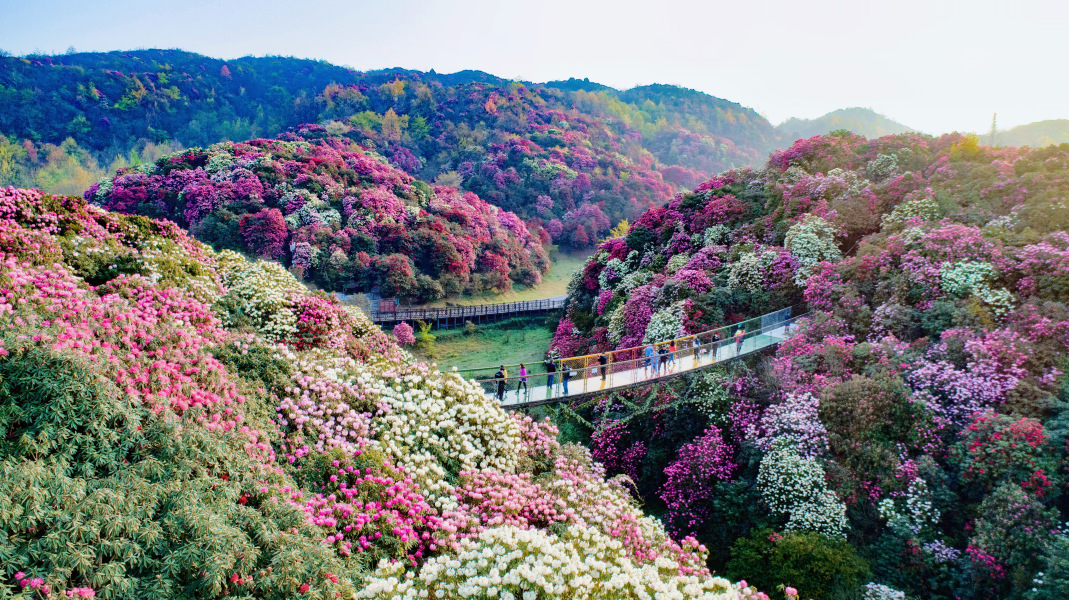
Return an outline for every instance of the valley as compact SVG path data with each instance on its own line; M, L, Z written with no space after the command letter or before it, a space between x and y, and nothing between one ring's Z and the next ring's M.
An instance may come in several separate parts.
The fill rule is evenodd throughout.
M649 83L621 89L574 77L540 82L474 70L355 69L324 61L276 56L223 58L177 49L82 52L0 57L0 598L18 600L154 598L337 599L1061 600L1069 594L1069 148L1062 119L990 132L925 134L869 108L849 108L774 125L752 107L680 85ZM553 298L559 304L439 328L378 307L444 309ZM696 37L724 55L719 29Z

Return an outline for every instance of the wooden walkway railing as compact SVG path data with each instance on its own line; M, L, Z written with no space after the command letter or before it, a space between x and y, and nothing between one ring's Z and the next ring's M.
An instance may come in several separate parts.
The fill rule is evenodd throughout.
M479 324L499 321L518 316L527 316L547 313L563 308L567 300L567 295L552 298L519 302L491 304L443 308L400 308L395 311L373 311L370 316L373 322L380 325L388 325L403 322L413 324L417 321L423 321L442 329L465 325L466 320Z

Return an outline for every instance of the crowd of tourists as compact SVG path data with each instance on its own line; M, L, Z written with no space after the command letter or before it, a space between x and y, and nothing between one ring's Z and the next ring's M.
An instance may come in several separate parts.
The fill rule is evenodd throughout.
M559 372L562 395L569 395L569 382L580 375L580 370L589 368L592 375L600 374L601 390L605 387L610 363L612 359L612 352L602 352L596 356L597 366L579 369L567 364L567 359L560 359L548 353L543 363L546 376L546 390L547 398L552 396ZM675 339L668 342L653 343L645 345L642 350L642 359L643 378L654 378L674 373L678 367L677 358L679 351ZM493 377L496 383L496 395L499 401L503 401L509 385L509 375L505 365L501 365ZM711 344L695 347L694 352L695 362L708 357L714 352L719 353L720 332L715 332ZM530 394L528 383L528 371L525 363L520 363L515 390L518 397L527 398ZM744 327L739 327L733 335L735 346L734 355L741 354L747 332ZM713 360L720 359L718 354Z

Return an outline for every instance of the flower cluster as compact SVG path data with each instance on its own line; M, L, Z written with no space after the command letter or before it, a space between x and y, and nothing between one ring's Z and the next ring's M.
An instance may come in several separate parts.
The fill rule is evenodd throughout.
M763 499L774 513L786 514L790 517L785 529L817 532L830 536L844 537L848 526L845 513L845 505L826 487L824 470L818 462L800 455L788 439L779 439L774 442L771 449L762 459L757 481Z
M526 600L541 597L598 598L651 597L733 600L739 597L734 586L725 579L680 574L681 564L663 557L649 564L635 564L620 542L602 534L575 527L566 527L558 534L506 525L489 529L476 540L464 540L454 555L437 557L424 563L412 578L407 578L400 563L381 562L355 598L423 598L431 596L444 597L498 597Z
M766 452L770 451L775 440L782 437L791 441L799 454L808 459L817 459L827 454L829 446L827 432L819 417L819 399L808 393L788 394L784 401L772 406L762 415L759 426L762 434L752 441L760 448Z

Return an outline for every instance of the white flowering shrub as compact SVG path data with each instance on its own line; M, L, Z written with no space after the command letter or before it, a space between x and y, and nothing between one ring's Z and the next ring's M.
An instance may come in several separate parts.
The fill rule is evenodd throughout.
M681 574L681 564L664 556L646 564L637 564L619 541L592 529L576 526L565 527L557 536L547 531L504 526L486 530L476 539L464 540L455 554L436 557L426 562L410 578L402 562L381 561L362 589L353 596L357 599L477 598L499 598L503 600L534 600L538 598L583 599L644 598L688 598L714 600L737 600L738 592L730 582L721 578Z
M912 199L897 205L890 213L883 216L880 224L885 229L905 222L917 218L923 221L935 220L939 214L939 207L934 198L930 194L923 197Z
M836 228L823 218L809 214L789 228L784 245L798 261L800 266L795 274L795 284L802 286L812 273L812 268L822 261L838 261L841 257L841 253L835 242Z
M210 152L208 160L205 169L210 175L221 171L227 170L235 163L235 159L232 153L225 152L225 147L219 147L217 145L212 147L213 152Z
M296 317L290 307L289 296L295 293L307 293L307 289L278 263L267 261L249 261L236 252L225 250L216 255L224 285L228 288L227 297L236 301L241 312L253 321L259 332L268 340L277 341L289 338L296 333Z
M378 433L378 443L407 471L413 474L423 493L441 510L450 510L456 507L452 486L447 480L465 470L494 469L507 472L515 471L520 432L517 425L496 401L486 395L479 385L454 374L445 374L422 365L390 372L357 366L356 379L371 388L381 412L371 424Z
M736 262L731 264L728 275L728 284L730 288L756 292L764 289L766 276L776 256L775 251L769 250L760 254L749 252L742 253Z
M833 537L845 537L845 531L847 527L846 510L845 504L839 501L833 492L829 490L825 490L818 495L793 506L790 515L785 531L808 531L820 533Z
M867 164L865 168L867 176L871 179L876 181L880 181L893 175L898 169L898 162L897 157L893 154L888 155L880 154Z
M646 330L643 343L653 343L671 340L680 337L683 328L684 312L684 301L678 301L668 307L655 312L651 318Z
M732 401L732 397L728 390L728 377L720 370L710 370L703 373L693 389L693 393L688 399L691 404L708 417L715 418L723 417L729 411Z
M646 284L653 280L653 273L647 270L644 270L627 273L616 287L617 291L626 294L638 287Z
M818 174L808 180L807 191L809 196L813 198L824 198L830 201L843 201L858 197L868 192L871 184L868 180L861 177L855 171L837 168L827 171L825 175Z
M802 457L789 439L781 438L772 443L772 448L761 460L757 482L762 498L774 513L789 515L787 531L798 530L811 531L835 537L845 537L847 526L845 506L826 486L824 469L816 459Z
M884 499L877 505L880 516L886 520L890 529L903 537L911 537L919 535L923 532L932 533L937 527L942 514L934 507L932 495L925 480L918 477L910 483L905 498L897 500L889 498Z
M683 253L685 254L676 254L669 259L666 268L669 275L674 274L684 267L690 259L690 255Z
M988 283L995 275L995 268L988 263L977 261L960 261L955 263L945 262L941 265L940 272L941 287L950 294L962 297L967 297L973 294L979 288L986 287Z
M955 263L945 262L940 267L940 284L944 291L952 295L965 298L974 296L990 307L997 316L1005 316L1014 306L1013 294L1003 288L993 288L991 282L996 278L996 270L991 264L979 261L960 261Z
M865 594L862 600L906 600L906 594L902 592L885 585L869 582L865 587Z
M704 230L703 235L702 246L707 247L722 244L727 241L730 231L726 225L720 224L716 224Z

